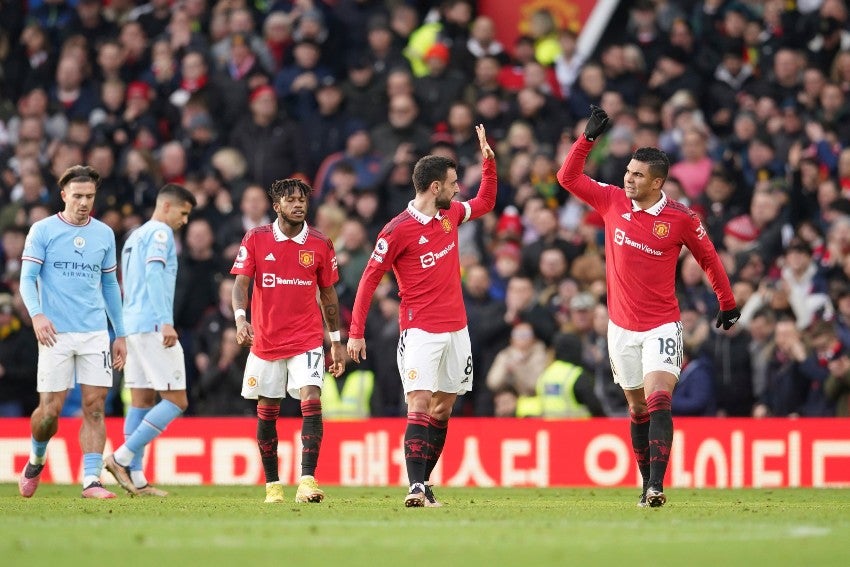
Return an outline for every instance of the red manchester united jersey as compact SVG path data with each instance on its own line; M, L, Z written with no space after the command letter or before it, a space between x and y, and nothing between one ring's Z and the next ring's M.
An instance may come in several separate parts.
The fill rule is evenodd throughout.
M317 289L334 285L338 279L337 262L332 243L320 232L305 225L302 231L292 239L285 236L276 222L250 230L244 237L232 269L231 274L248 276L254 280L251 304L251 320L255 333L252 352L264 360L276 360L291 357L322 346L323 341L323 319L317 299Z
M675 279L677 263L683 244L690 250L707 275L723 310L734 309L735 302L727 275L721 261L698 216L687 207L662 195L662 199L652 207L642 210L633 203L622 188L600 183L583 174L583 167L592 145L582 135L571 149L557 176L562 186L587 203L602 215L605 223L605 242L607 293L610 319L618 326L633 331L645 331L681 319L675 291Z
M463 222L480 217L494 207L496 192L495 160L485 160L482 165L482 180L477 197L467 202L453 201L449 209L441 211L433 217L422 214L410 203L406 210L393 219L382 229L357 291L349 334L353 338L363 338L366 318L373 293L383 274L392 268L398 282L401 301L399 319L401 329L417 328L434 333L458 331L467 325L461 287L458 245L458 226Z

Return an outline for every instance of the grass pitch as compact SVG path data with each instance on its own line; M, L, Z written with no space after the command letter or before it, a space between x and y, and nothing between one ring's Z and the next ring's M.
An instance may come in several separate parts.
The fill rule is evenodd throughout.
M627 565L633 562L654 566L777 566L850 565L850 490L710 490L670 489L668 505L659 509L637 509L637 489L482 489L436 488L437 496L446 505L438 509L403 509L404 488L327 488L328 498L321 504L294 504L295 487L286 487L287 504L265 505L263 487L162 487L173 491L167 499L120 498L106 501L82 500L79 486L42 485L32 500L19 497L16 485L0 485L0 565L70 565L144 565L162 567L177 565L223 565L244 567L258 561L291 566L328 565L343 567L392 565L402 567L418 565L449 566Z

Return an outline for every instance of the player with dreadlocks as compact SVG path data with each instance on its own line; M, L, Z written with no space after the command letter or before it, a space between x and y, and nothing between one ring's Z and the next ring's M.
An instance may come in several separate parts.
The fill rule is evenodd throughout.
M344 349L340 342L339 302L334 286L338 279L337 261L332 242L323 234L307 225L306 218L312 187L297 179L283 179L274 182L269 192L277 218L273 223L250 230L243 239L231 271L236 277L232 298L237 332L237 343L251 347L244 374L242 396L248 399L258 399L257 439L266 480L266 503L283 503L283 488L278 471L278 437L276 425L281 401L287 393L300 401L303 420L301 435L302 445L301 477L295 498L295 502L321 502L324 496L314 477L323 433L320 393L324 377L323 318L328 327L331 343L331 373L339 377L344 369ZM253 278L250 323L246 311L249 306L249 284ZM318 287L319 303L315 300Z

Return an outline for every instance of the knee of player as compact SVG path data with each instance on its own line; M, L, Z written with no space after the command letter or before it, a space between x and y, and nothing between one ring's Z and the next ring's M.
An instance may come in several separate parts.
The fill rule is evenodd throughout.
M178 391L162 392L160 393L161 397L178 407L181 412L185 412L188 407L188 397L185 390L176 390Z
M452 410L452 404L444 401L432 404L429 410L429 415L433 418L440 421L446 421L450 418Z
M314 400L319 400L321 396L321 389L317 386L311 385L300 388L300 397L301 401Z
M102 394L98 392L89 392L83 394L82 404L83 416L92 419L103 419L104 409L106 405L106 393Z
M643 415L648 413L647 405L645 400L640 402L634 402L630 401L628 405L629 405L629 410L631 415L638 416Z
M52 400L50 401L43 401L40 406L40 415L38 419L42 425L51 426L55 425L61 413L63 406L62 400Z

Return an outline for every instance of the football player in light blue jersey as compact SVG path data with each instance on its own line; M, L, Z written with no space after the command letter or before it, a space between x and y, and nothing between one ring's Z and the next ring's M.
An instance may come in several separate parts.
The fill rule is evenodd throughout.
M127 353L121 305L121 294L116 275L117 267L114 232L105 224L90 217L100 176L92 167L77 165L66 170L58 181L65 206L63 212L34 223L28 234L22 258L20 292L31 317L39 346L37 385L40 401L31 418L32 446L30 457L20 478L19 489L22 496L31 497L36 491L45 462L47 444L58 428L58 419L68 393L76 381L81 385L83 418L80 434L84 473L82 495L86 498L114 498L115 494L105 489L100 482L106 433L104 418L105 400L113 381L112 368L123 369ZM116 335L110 355L107 315Z
M142 464L145 447L188 407L184 354L173 325L173 307L178 263L173 234L187 223L189 214L196 203L195 196L182 186L167 183L158 193L155 210L150 220L130 234L122 250L122 273L124 288L123 314L127 333L127 362L124 374L125 384L131 391L131 405L127 412L124 425L125 443L104 460L105 467L130 494L165 497L166 492L150 485L144 475ZM162 399L155 405L157 392Z

